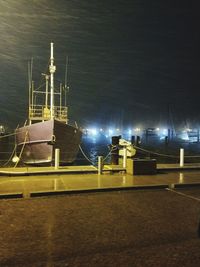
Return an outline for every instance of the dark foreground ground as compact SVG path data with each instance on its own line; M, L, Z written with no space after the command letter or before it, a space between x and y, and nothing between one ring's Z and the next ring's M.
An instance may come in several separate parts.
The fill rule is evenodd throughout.
M200 217L200 188L194 188L175 191L163 190L123 191L92 193L27 199L5 200L0 200L0 266L26 266L42 267L71 266L75 267L92 266L98 267L115 266L146 266L191 266L200 266L200 239L198 235L198 225Z

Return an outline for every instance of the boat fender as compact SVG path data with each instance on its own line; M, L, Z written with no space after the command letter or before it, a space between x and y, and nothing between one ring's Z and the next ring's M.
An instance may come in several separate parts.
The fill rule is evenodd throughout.
M52 135L52 137L51 141L48 142L49 145L54 145L56 142L56 136L54 135Z
M19 158L16 154L12 159L12 162L15 163L19 162Z

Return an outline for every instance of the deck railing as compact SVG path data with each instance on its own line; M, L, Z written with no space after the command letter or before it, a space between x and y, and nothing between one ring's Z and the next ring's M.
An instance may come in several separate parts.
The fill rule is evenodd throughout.
M30 106L29 111L29 120L34 121L34 120L38 121L42 121L51 119L51 116L50 107L46 107L43 105L33 105L35 106ZM54 118L60 121L67 122L67 107L59 106L54 106L53 112Z

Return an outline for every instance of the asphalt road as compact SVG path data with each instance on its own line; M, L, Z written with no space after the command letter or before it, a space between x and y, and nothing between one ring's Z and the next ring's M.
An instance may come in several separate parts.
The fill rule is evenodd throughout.
M145 266L186 266L190 267L200 266L200 239L198 233L198 229L200 217L200 187L175 190L145 190L90 193L49 197L5 200L0 200L0 266L39 267L71 266L76 267L93 266L97 267L116 266L130 267Z

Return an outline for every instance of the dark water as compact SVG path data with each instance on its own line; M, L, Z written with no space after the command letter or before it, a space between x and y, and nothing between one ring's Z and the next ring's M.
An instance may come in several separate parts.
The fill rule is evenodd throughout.
M189 142L178 139L173 139L167 142L166 144L165 140L161 140L157 138L150 138L146 142L145 138L141 138L141 143L135 146L136 152L135 158L151 158L156 159L158 163L179 163L180 159L180 148L184 148L185 159L185 163L189 163L200 162L200 143L194 142ZM87 163L97 164L98 156L103 156L106 163L110 163L111 159L110 145L112 141L111 138L107 138L103 136L97 137L87 137L83 138L81 146L81 150L79 152L76 163L79 164L89 164ZM84 153L83 155L82 150Z
M151 158L156 159L158 163L179 163L180 152L180 148L184 148L185 158L185 163L189 163L200 162L200 143L196 142L189 142L178 139L170 139L166 144L165 140L157 138L150 138L147 140L141 136L141 144L135 144L136 153L135 158ZM83 136L78 155L76 161L72 164L77 165L97 165L98 160L98 156L103 156L104 162L108 164L111 163L111 149L112 137L105 137L104 135L90 136ZM3 166L7 161L10 166L14 165L11 160L13 156L13 153L15 146L14 138L10 137L5 138L0 138L0 166ZM115 153L115 151L112 152Z
M102 135L102 136L93 137L85 136L82 139L82 143L81 143L79 152L75 164L97 164L98 158L98 156L103 156L103 157L107 163L110 161L110 150L111 138L107 138Z

